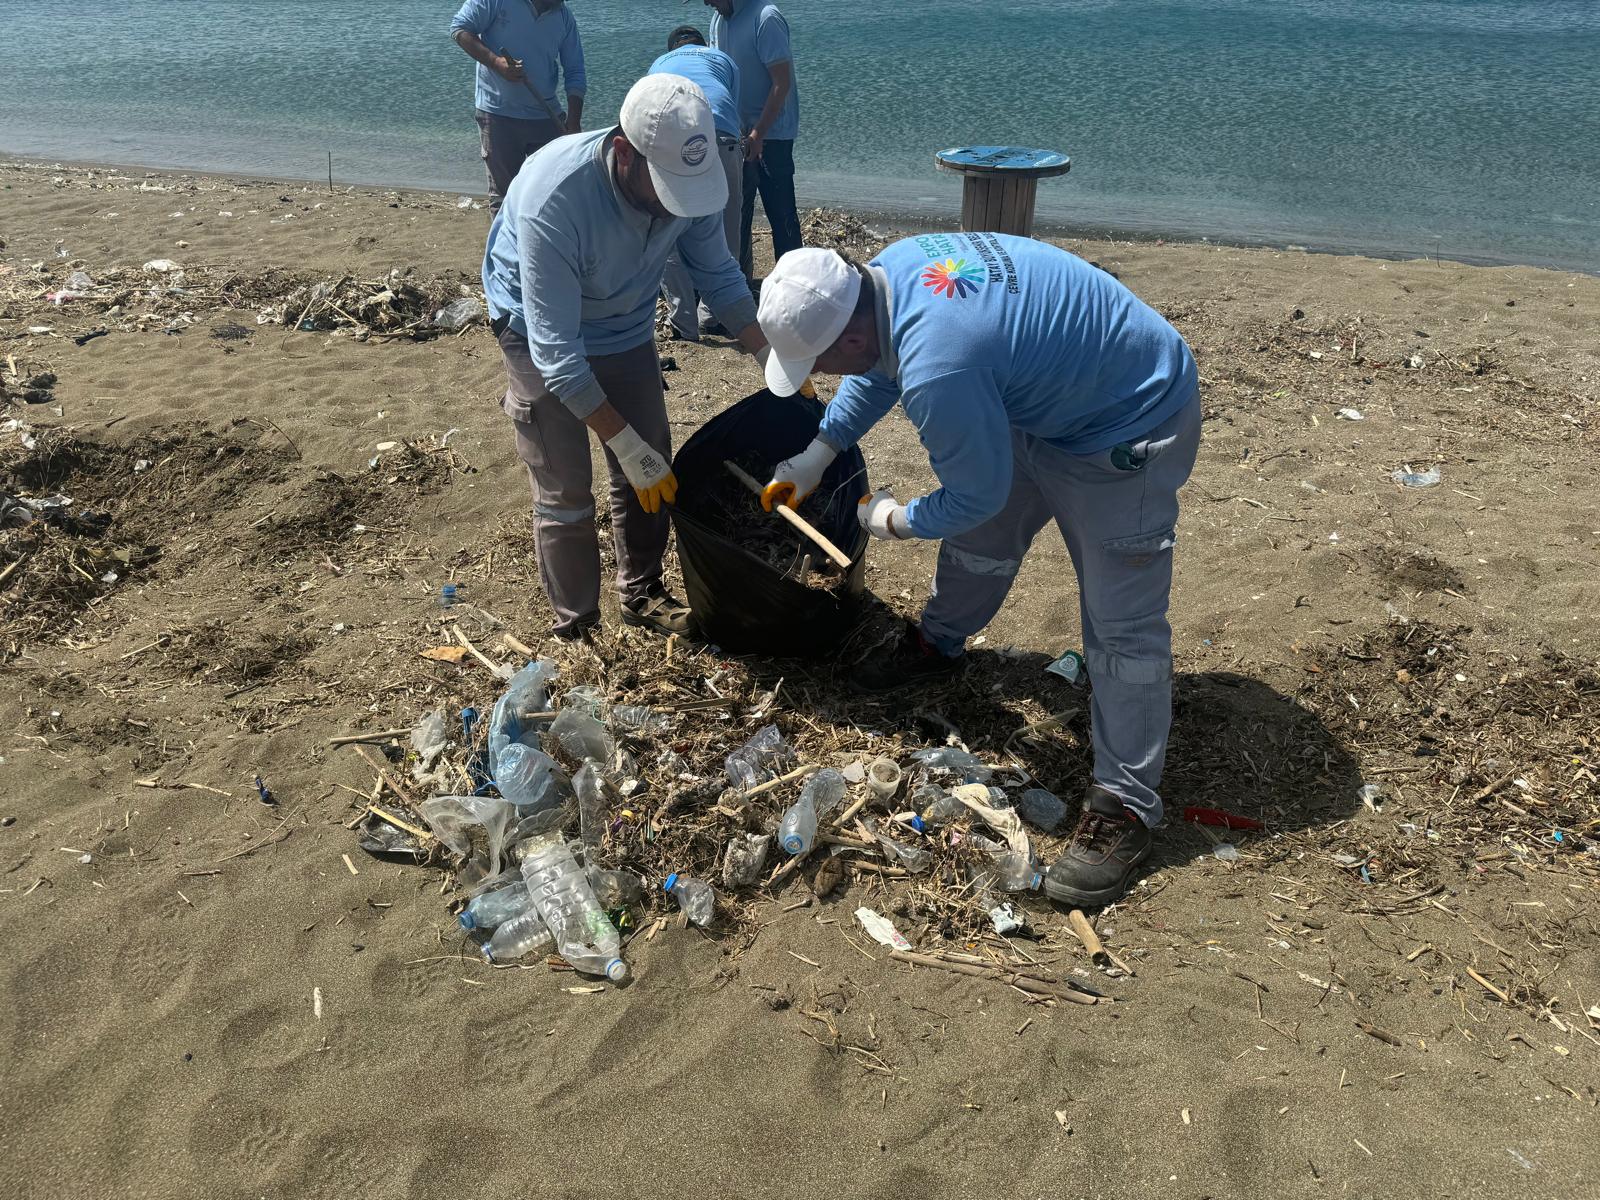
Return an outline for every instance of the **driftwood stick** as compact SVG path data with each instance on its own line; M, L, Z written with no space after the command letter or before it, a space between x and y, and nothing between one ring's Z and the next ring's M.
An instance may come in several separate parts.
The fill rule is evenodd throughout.
M333 737L328 740L328 745L333 747L362 743L374 743L384 741L411 733L410 729L398 728L367 733L344 735Z
M800 779L813 773L819 769L818 764L806 764L786 774L752 788L744 793L743 798L747 800L767 793L787 783Z
M1069 912L1068 920L1071 930L1083 944L1095 965L1105 968L1115 968L1131 978L1135 974L1127 964L1107 950L1082 910L1074 909Z
M383 781L395 795L413 809L419 808L419 803L415 798L396 778L382 761L377 759L364 744L353 744L357 752L377 772Z
M933 967L969 976L999 980L1035 995L1047 996L1072 1003L1084 1005L1095 1005L1105 1002L1102 998L1078 991L1066 986L1046 983L997 968L986 967L973 964L951 962L912 952L892 951L888 957L894 960L922 966Z
M843 551L809 522L788 506L780 503L773 510L774 514L788 521L795 529L815 543L841 568L847 570L851 567L851 560ZM724 465L735 477L757 496L761 495L764 489L758 481L732 461L725 460Z

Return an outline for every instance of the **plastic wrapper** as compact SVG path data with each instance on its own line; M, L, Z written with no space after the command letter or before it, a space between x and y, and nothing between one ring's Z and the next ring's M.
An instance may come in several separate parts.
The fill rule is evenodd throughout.
M774 724L762 728L742 746L727 757L725 767L728 780L734 786L745 791L776 777L784 767L793 761L793 751Z
M723 884L730 889L750 887L759 882L766 864L772 840L770 835L747 833L734 835L728 842L725 853L722 872Z

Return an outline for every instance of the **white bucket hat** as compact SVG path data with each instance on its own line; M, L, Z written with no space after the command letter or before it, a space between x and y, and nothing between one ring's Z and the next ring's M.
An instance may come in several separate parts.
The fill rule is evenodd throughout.
M644 158L661 204L677 216L694 218L720 212L729 198L726 179L716 151L716 135L710 106L702 90L687 78L666 73L647 75L636 82L628 92L621 109L620 125L628 141Z
M860 273L835 252L824 248L799 248L786 253L762 283L758 320L772 351L764 368L769 389L780 396L797 392L810 374L817 356L830 347L842 334L856 306L861 284Z

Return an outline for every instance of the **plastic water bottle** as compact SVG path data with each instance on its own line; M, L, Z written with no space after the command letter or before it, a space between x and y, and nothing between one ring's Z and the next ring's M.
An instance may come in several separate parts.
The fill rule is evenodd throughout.
M714 914L715 892L710 885L700 880L674 873L668 876L663 885L663 889L674 897L692 924L702 927L708 924Z
M628 977L628 968L620 957L621 938L597 901L584 873L560 836L547 836L526 842L521 869L532 901L555 939L558 952L577 970L620 982Z
M458 919L463 929L469 932L478 929L493 929L530 908L531 902L525 883L517 882L476 896L459 915Z
M535 908L529 902L522 910L499 925L481 951L489 962L503 962L517 959L533 954L537 955L548 954L556 949L556 940Z
M782 815L778 831L779 843L789 855L799 855L807 852L814 846L817 830L818 818L811 792L804 789L799 799Z

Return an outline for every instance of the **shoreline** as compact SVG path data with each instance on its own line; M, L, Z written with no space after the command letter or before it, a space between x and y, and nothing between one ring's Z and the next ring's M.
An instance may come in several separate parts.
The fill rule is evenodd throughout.
M1172 244L1267 250L1401 262L1427 261L1490 268L1522 267L1600 277L1600 266L1583 266L1552 259L1536 260L1329 241L1306 237L1256 235L1197 228L1188 229L1042 219L1035 221L1037 237L1150 245ZM253 184L267 184L314 190L324 179L104 160L42 157L0 150L0 167L33 171L78 170ZM882 205L835 197L825 199L802 187L798 189L801 211L818 208L845 213L888 233L958 229L959 198L948 215L914 204ZM353 179L341 180L335 175L334 191L378 192L431 197L468 195L480 201L486 193L474 189Z

